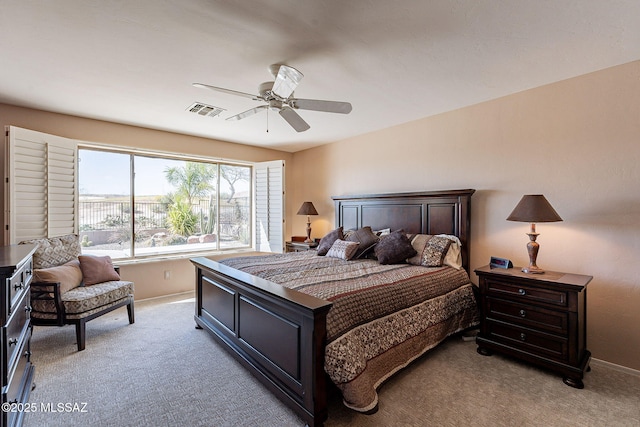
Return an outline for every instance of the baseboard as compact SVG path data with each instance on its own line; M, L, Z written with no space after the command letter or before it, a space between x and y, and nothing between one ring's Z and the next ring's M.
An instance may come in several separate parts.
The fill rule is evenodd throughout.
M187 295L189 294L194 295L194 290L188 290L190 291L186 291L175 293L170 294L162 295L135 300L135 303L146 301L176 296L183 295Z
M629 375L640 377L640 370L636 370L631 368L616 364L602 360L594 358L591 359L591 365L598 365L612 369L619 372L622 372Z

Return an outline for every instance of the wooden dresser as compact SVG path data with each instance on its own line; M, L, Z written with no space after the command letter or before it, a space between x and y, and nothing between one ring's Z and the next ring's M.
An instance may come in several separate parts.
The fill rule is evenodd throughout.
M480 331L477 337L478 352L483 355L491 355L494 350L561 374L566 384L578 388L584 388L583 380L584 372L589 369L590 353L586 348L586 310L587 284L592 280L591 276L549 271L542 274L525 274L517 267L508 269L492 268L485 266L474 271L479 277L481 320Z
M36 248L36 245L14 245L0 247L0 274L2 278L2 302L0 310L0 316L2 323L0 372L2 383L2 411L0 421L0 426L21 426L25 412L24 405L28 403L29 395L32 389L35 369L30 360L30 340L32 332L30 317L31 308L30 303L30 285L33 273L32 262L32 256Z

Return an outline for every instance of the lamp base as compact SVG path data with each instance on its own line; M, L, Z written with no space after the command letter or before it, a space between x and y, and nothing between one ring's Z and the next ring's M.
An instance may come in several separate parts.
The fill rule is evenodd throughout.
M314 242L313 241L310 236L311 232L311 229L310 222L307 222L307 229L306 227L307 237L305 241L303 242L308 243Z
M538 253L539 249L539 245L536 241L536 239L539 234L535 232L535 224L531 224L531 232L526 234L529 236L530 240L527 245L527 249L529 257L529 266L522 268L522 272L526 273L535 274L540 274L544 273L544 270L538 267L536 263Z
M525 273L536 274L542 274L546 272L542 269L534 265L535 266L532 266L524 267L520 270Z

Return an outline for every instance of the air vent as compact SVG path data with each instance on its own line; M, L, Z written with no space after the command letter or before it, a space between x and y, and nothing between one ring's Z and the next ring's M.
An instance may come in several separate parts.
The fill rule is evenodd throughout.
M188 107L187 111L203 116L210 117L216 117L221 113L226 110L222 108L213 106L198 102L197 102Z

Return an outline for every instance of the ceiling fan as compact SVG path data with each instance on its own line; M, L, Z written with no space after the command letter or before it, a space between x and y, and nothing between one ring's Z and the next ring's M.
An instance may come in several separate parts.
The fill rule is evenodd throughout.
M264 110L270 109L276 111L298 132L307 131L310 127L295 110L300 109L345 114L351 113L352 107L350 103L333 101L294 98L293 93L303 77L302 73L290 66L279 64L270 65L270 71L275 76L275 81L262 83L259 87L259 95L250 94L200 83L193 83L193 86L249 98L253 100L266 102L268 104L258 106L228 118L225 120L241 120Z

